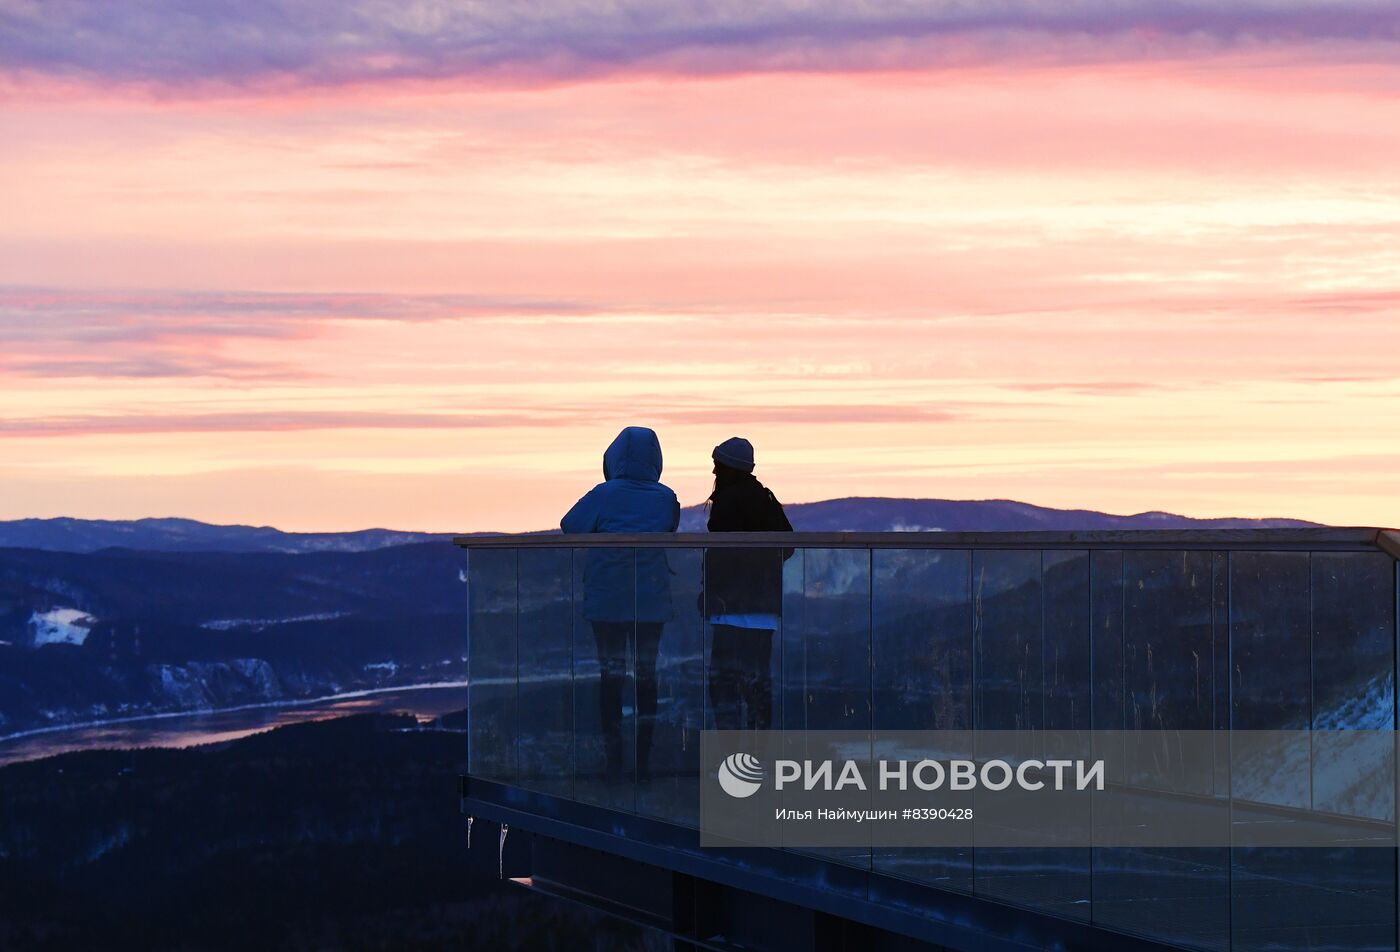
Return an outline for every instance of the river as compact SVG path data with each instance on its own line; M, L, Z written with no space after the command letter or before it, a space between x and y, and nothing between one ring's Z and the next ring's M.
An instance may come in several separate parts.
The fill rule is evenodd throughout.
M158 715L46 729L0 739L0 766L79 750L148 747L181 748L236 739L286 725L369 712L405 712L426 719L466 708L468 687L463 683L442 684L363 691L303 701L247 706L218 711Z

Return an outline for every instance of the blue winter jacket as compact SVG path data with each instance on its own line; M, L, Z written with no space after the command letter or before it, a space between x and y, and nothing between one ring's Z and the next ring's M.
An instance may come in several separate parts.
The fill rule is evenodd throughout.
M679 503L673 491L661 483L662 453L655 431L644 427L624 427L604 453L604 480L582 497L560 521L564 533L631 533L676 531L679 521ZM624 549L590 548L584 562L584 616L591 621L666 622L672 617L670 582L671 574L663 548Z

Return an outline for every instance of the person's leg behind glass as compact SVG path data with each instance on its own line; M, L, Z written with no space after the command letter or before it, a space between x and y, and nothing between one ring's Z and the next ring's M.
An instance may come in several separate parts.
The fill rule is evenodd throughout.
M752 730L771 730L773 722L772 647L774 631L764 629L744 629L742 633L743 663L742 691L745 710L745 725Z
M636 626L635 686L637 721L636 744L636 765L638 781L649 780L651 749L654 735L658 692L656 669L663 624L638 622Z
M741 638L744 630L727 625L715 624L712 628L709 679L710 704L716 730L740 730L743 726L741 706L741 683L744 662L740 654L742 650Z
M597 648L600 674L599 705L600 725L603 738L606 759L607 781L614 782L621 777L623 754L621 723L627 672L627 646L633 625L629 622L594 621L592 625Z

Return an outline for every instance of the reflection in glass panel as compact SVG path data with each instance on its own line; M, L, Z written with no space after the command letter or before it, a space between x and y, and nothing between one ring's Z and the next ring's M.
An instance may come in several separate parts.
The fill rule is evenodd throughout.
M1250 743L1241 731L1346 728L1366 720L1393 725L1382 709L1393 706L1392 662L1393 626L1392 592L1365 557L1325 553L1232 553L1233 718L1232 784L1235 795L1235 821L1240 833L1254 832L1266 823L1296 823L1296 819L1256 804L1278 804L1306 809L1315 802L1324 809L1351 808L1360 813L1389 811L1394 781L1378 783L1387 791L1357 790L1336 762L1346 746L1319 742L1319 762L1312 762L1312 742ZM1354 847L1366 828L1333 820L1337 847L1300 849L1236 847L1232 854L1233 944L1238 949L1390 948L1394 943L1394 851ZM1389 758L1370 765L1390 778Z
M1043 626L1044 730L1052 732L1043 754L1048 757L1076 759L1084 757L1091 723L1090 561L1088 552L1046 551L1042 557ZM1090 878L1090 849L1083 847L1051 847L1027 852L1026 865L1034 864L1035 887L1022 890L1023 901L1070 918L1089 918ZM1070 841L1085 842L1089 835L1091 818L1088 799L1075 799L1076 808L1064 808L1064 827L1056 832Z
M978 677L978 727L987 730L1028 729L1057 731L1055 737L1022 754L1035 757L1080 756L1073 734L1091 727L1090 662L1090 564L1087 552L1045 552L987 551L973 554ZM1066 812L1065 827L1041 833L1042 846L1013 849L978 848L975 858L977 892L1073 918L1086 918L1089 911L1089 851L1085 848L1053 845L1068 839L1083 841L1090 820L1086 804L1075 823L1075 812ZM1036 796L1057 796L1047 791Z
M1090 554L1091 575L1090 586L1091 609L1092 703L1093 729L1097 732L1122 731L1125 723L1124 644L1123 612L1125 600L1123 580L1123 553L1119 551L1097 551ZM1121 746L1120 751L1109 758L1109 763L1116 767L1122 767ZM1122 777L1110 772L1107 779L1120 782Z
M785 564L798 558L793 549L716 547L704 551L704 600L706 651L706 721L716 730L776 730L781 687L775 681L782 667L780 633L788 606L783 593Z
M1182 763L1171 730L1211 730L1214 724L1214 670L1213 554L1199 551L1140 551L1125 553L1125 648L1126 728L1133 731L1162 731L1161 747L1147 751L1141 773L1135 773L1136 762L1130 757L1126 766L1134 783L1149 782L1185 792L1211 794L1203 779L1213 777L1212 763Z
M1311 574L1309 554L1292 552L1236 552L1231 554L1232 728L1236 732L1232 747L1232 789L1237 799L1305 808L1310 804L1309 748L1305 737L1300 741L1255 748L1252 737L1237 733L1250 731L1303 732L1310 727L1311 669Z
M1036 730L1042 728L1044 716L1042 663L1041 552L987 550L973 553L974 646L977 675L974 697L976 730Z
M803 634L805 630L806 604L803 587L807 551L799 547L782 565L782 623L779 636L781 646L777 653L780 673L777 692L782 699L776 715L775 727L787 730L806 730L805 687L803 673L806 656Z
M1316 731L1391 731L1395 715L1395 655L1394 560L1382 553L1317 553L1313 555L1312 729ZM1312 791L1314 809L1386 820L1394 816L1394 747L1367 733L1364 745L1328 743L1322 749L1349 754L1346 763L1318 763L1314 757Z
M516 643L517 622L516 551L512 549L478 549L471 552L468 560L469 638L469 771L475 776L501 781L513 780L515 771L517 666Z
M974 662L977 672L974 689L975 729L982 731L1038 730L1044 727L1042 557L1039 551L989 550L973 552L972 571ZM1034 902L1041 871L1035 849L979 848L975 852L975 892L1000 898L1024 904ZM988 756L1005 757L1005 751L988 751Z
M1090 565L1088 552L1064 551L1046 551L1043 555L1044 627L1045 729L1053 731L1086 731L1091 729L1090 638Z
M806 730L868 730L871 726L870 667L870 551L865 549L808 549L804 551L802 590L803 608L800 671L805 711L804 726Z
M803 586L807 550L798 547L782 564L782 622L779 634L780 647L777 651L780 675L775 687L780 699L774 728L784 730L783 741L785 753L791 756L802 756L804 752L801 732L806 730L805 686L803 674L806 658L804 637L806 608Z
M600 546L575 549L575 639L574 662L575 796L580 800L630 812L635 806L636 687L634 674L637 655L654 660L664 622L671 609L668 594L655 589L655 565L647 561L647 589L644 597L632 548Z
M705 690L704 627L700 607L703 555L700 549L666 549L672 610L661 635L655 669L655 713L649 731L646 712L651 704L640 697L637 736L638 812L693 826L698 825L699 733L704 728ZM648 693L639 673L638 693Z
M1394 723L1394 585L1390 560L1378 554L1317 552L1304 564L1293 554L1236 555L1236 621L1246 625L1250 640L1236 646L1245 649L1240 701L1247 703L1249 718L1236 717L1236 729L1271 726L1290 729L1304 715L1315 731L1329 732L1282 751L1237 749L1234 759L1236 796L1258 794L1263 784L1253 782L1259 765L1281 760L1289 769L1274 768L1266 795L1248 798L1306 806L1351 817L1380 819L1380 826L1317 815L1312 822L1332 828L1336 846L1305 849L1234 849L1235 947L1242 949L1392 949L1395 942L1395 851L1358 846L1368 837L1381 843L1393 835L1394 757L1392 745L1364 734L1349 744L1345 733L1368 728L1390 730ZM1285 699L1246 679L1249 674L1274 676L1291 688L1301 679L1290 673L1307 663L1306 694ZM1296 818L1237 802L1235 816L1251 832L1266 823L1295 823ZM1265 649L1287 639L1277 658L1265 658ZM1286 600L1285 606L1260 606L1267 596ZM1310 646L1306 659L1292 646L1300 641Z
M798 699L800 724L787 723L788 729L866 731L872 728L870 596L870 549L804 549L800 580L785 572L784 583L800 581L800 615L784 617L784 647L798 650L798 657L784 659L788 676L797 678L801 693ZM843 863L869 867L870 849L818 850L824 857ZM864 750L846 752L850 759L870 758L868 744ZM785 604L791 598L785 591Z
M1212 555L1212 672L1213 704L1212 729L1216 732L1214 738L1214 766L1212 778L1213 796L1223 799L1230 797L1230 753L1229 734L1231 718L1230 691L1230 638L1229 553L1215 551Z
M1210 748L1201 751L1203 763L1182 762L1183 746L1171 742L1175 730L1211 730L1216 719L1215 588L1214 558L1209 551L1147 551L1122 552L1121 589L1111 576L1117 567L1105 552L1095 559L1095 637L1116 639L1118 618L1111 599L1121 592L1123 714L1120 722L1114 697L1112 712L1095 712L1095 722L1103 728L1161 732L1161 744L1147 752L1140 743L1128 744L1121 780L1136 785L1165 788L1199 796L1212 796L1214 765ZM1194 948L1221 949L1229 944L1229 850L1221 849L1095 849L1093 859L1094 923ZM1095 644L1096 663L1118 661L1116 651L1108 644ZM1212 808L1225 823L1229 804L1222 801Z
M1394 919L1395 897L1393 881L1396 859L1395 849L1339 846L1335 848L1235 848L1232 875L1233 901L1232 948L1241 952L1276 950L1304 952L1312 949L1394 950L1396 937Z
M1146 936L1185 948L1219 950L1229 948L1229 849L1136 849L1114 848L1093 850L1093 922L1098 926Z
M875 668L875 725L886 730L966 730L972 728L972 647L969 551L963 550L906 550L882 549L872 551L872 616Z
M1312 790L1314 809L1393 823L1395 798L1395 749L1390 739L1395 717L1395 649L1394 560L1384 553L1313 553L1313 675L1312 730L1329 732L1325 741L1313 745ZM1395 933L1395 866L1390 862L1391 850L1339 845L1323 864L1309 863L1317 878L1313 887L1325 890L1336 906L1341 930L1328 929L1328 938L1341 948L1387 947ZM1340 838L1349 838L1355 831L1339 830ZM1385 730L1385 735L1351 732ZM1320 934L1314 924L1309 935Z
M878 550L872 551L872 647L874 671L874 724L880 757L918 759L918 754L905 754L880 742L880 730L970 730L972 725L972 636L970 582L971 555L967 550ZM971 830L969 825L967 846L939 848L876 848L872 861L877 871L968 892L972 890Z
M518 781L521 785L566 797L572 792L573 727L573 563L571 548L524 548L518 551L518 732Z
M1397 572L1393 559L1367 552L1293 552L752 549L718 559L698 549L556 549L473 549L469 559L471 774L686 824L696 823L698 733L704 726L804 730L1125 729L1158 732L1165 742L1135 766L1118 756L1109 782L1159 783L1243 823L1295 822L1278 805L1334 813L1337 845L1318 849L1084 849L1045 844L1013 850L940 849L810 851L906 880L988 896L1182 946L1206 949L1395 949L1396 853L1360 846L1358 837L1389 835L1397 801L1394 747L1325 746L1317 731L1346 733L1394 726ZM1167 740L1176 730L1215 730L1222 741L1199 765L1181 763ZM1313 730L1300 746L1255 751L1232 730Z

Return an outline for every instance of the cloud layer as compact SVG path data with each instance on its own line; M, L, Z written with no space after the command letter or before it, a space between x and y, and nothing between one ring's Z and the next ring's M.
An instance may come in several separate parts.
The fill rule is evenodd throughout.
M166 514L324 529L367 524L538 529L596 480L600 452L622 424L649 423L663 433L668 477L688 503L707 493L709 447L738 432L759 446L764 477L791 501L855 494L1020 498L1064 507L1300 517L1351 523L1399 522L1392 461L1374 449L1400 442L1400 181L1400 7L1392 0L1072 0L515 3L0 0L0 516Z
M632 71L696 75L776 71L900 69L1018 59L1085 62L1311 44L1322 58L1385 62L1400 41L1400 9L1390 0L1111 0L879 0L857 4L834 0L804 0L759 4L738 0L632 0L530 4L445 0L156 0L0 0L0 67L9 74L172 87L327 86L391 79L470 79L533 82L566 81Z

